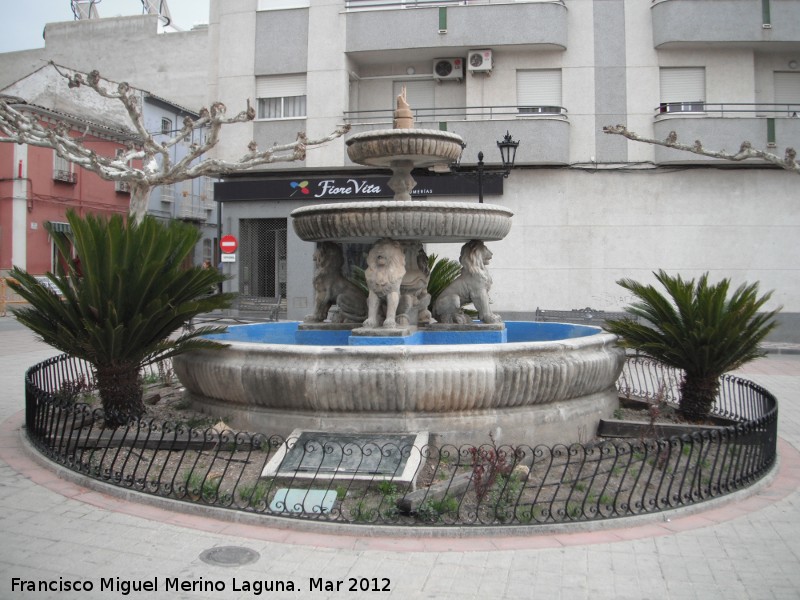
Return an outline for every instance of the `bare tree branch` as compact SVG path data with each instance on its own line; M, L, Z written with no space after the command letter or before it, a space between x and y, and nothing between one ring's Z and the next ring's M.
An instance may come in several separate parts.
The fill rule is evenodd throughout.
M138 221L145 215L151 190L154 186L177 183L202 176L217 176L241 172L271 163L304 160L307 149L325 144L345 134L350 129L349 125L341 125L328 135L319 139L309 140L304 132L300 132L294 142L276 145L260 151L254 141L249 143L247 152L236 161L202 157L217 145L222 127L226 125L248 122L255 118L255 111L248 100L246 109L231 117L227 117L225 104L218 102L200 110L198 119L186 117L180 130L169 138L159 142L146 129L141 108L144 93L123 82L114 90L108 89L97 70L87 74L69 72L50 62L54 69L67 80L70 88L86 86L104 98L120 101L126 112L133 131L116 131L117 135L130 137L126 151L119 156L110 157L99 155L83 145L82 139L70 136L71 126L65 122L58 122L54 125L44 125L36 115L24 108L24 99L0 96L0 142L13 142L53 148L59 156L97 174L103 179L130 183L131 190L130 214ZM180 142L194 139L202 140L190 145L187 154L175 164L171 162L169 150ZM132 161L141 161L142 168L131 167Z
M640 136L634 132L630 131L623 125L603 127L604 133L621 135L630 140L662 146L678 150L686 151L705 156L734 161L740 161L752 158L760 159L790 171L800 174L800 164L797 160L796 151L792 148L787 148L783 158L771 153L760 150L754 149L749 141L743 141L738 152L734 154L723 151L706 150L698 139L692 146L678 142L676 132L672 131L664 141Z

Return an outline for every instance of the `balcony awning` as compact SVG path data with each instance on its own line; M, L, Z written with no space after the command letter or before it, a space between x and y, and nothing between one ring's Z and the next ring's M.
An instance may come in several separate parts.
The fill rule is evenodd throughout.
M63 222L58 222L48 221L49 225L52 227L52 231L58 233L63 233L67 234L71 233L71 228L69 223Z

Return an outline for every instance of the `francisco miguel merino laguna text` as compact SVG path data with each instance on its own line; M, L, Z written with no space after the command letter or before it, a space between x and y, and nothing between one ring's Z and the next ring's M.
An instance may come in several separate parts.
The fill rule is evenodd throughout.
M270 592L291 591L301 591L292 580L239 580L233 578L229 587L225 581L200 578L194 579L182 579L173 577L130 580L117 577L108 577L99 579L99 591L116 592L124 596L132 593L165 591L212 592L237 591L250 592L255 596ZM92 580L59 578L55 579L29 580L13 577L11 581L11 592L88 592L94 590L96 584ZM364 578L342 580L317 578L309 578L307 590L312 591L390 591L391 581L387 578Z

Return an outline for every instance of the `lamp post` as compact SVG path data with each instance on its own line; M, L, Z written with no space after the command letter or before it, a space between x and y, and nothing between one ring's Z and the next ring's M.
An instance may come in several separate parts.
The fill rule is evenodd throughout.
M516 153L519 141L513 141L511 135L508 130L502 141L498 141L497 145L500 151L503 168L501 174L503 178L507 178L514 165ZM479 203L483 203L483 189L484 155L482 151L479 151L478 155L477 170Z

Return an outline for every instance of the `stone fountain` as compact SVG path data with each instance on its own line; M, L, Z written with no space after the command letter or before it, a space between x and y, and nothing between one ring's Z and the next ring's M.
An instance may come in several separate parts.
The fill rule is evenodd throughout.
M372 433L430 432L439 443L485 443L491 433L499 443L552 443L577 441L617 408L615 384L624 363L624 353L615 343L616 337L594 327L552 323L504 322L491 308L489 263L492 255L485 243L502 240L511 228L512 212L504 207L466 202L411 201L412 169L455 162L464 146L460 137L445 131L414 129L410 111L403 95L399 97L394 128L357 134L347 140L349 156L355 163L390 168L394 200L322 204L293 210L293 227L301 239L315 243L314 310L302 323L269 323L231 327L220 339L230 344L225 350L195 352L174 358L175 369L194 405L228 417L233 426L286 435L297 430ZM424 243L461 243L461 275L431 304L427 288L429 275ZM342 276L343 243L371 244L365 272L369 294ZM467 315L462 307L471 303L477 310L478 320Z

